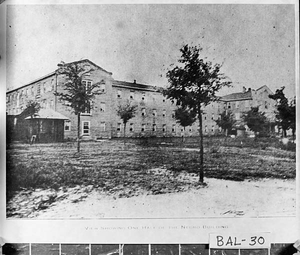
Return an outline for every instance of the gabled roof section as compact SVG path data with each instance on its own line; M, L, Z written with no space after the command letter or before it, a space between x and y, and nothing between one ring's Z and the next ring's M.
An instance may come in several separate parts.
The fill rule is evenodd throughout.
M273 93L270 88L266 85L264 85L259 88L255 90L258 91L263 89L266 89L270 94L274 94Z
M54 71L50 73L37 79L36 79L29 83L20 87L7 91L6 94L8 94L23 88L25 88L25 87L33 84L49 77L55 75L56 71ZM87 59L83 59L83 60L76 61L68 63L66 63L66 65L71 64L78 64L86 62L96 67L102 71L107 73L108 74L112 75L112 73L107 71L94 63L91 61Z
M106 72L108 74L112 75L112 72L109 72L104 69L101 67L97 65L88 59L84 59L82 60L76 61L68 63L65 63L66 65L71 64L78 64L86 62L96 67L102 71Z
M220 101L226 101L224 102L235 101L248 100L252 100L252 95L251 90L249 90L245 92L234 93L226 95L220 98Z
M123 81L113 80L112 82L112 86L116 87L127 88L127 89L140 90L155 91L159 91L160 89L160 88L155 86L142 84L134 82L131 82L133 83Z

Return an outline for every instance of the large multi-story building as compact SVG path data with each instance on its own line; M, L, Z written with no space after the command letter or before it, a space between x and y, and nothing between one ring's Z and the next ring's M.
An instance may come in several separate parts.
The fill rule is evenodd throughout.
M117 114L118 105L123 105L129 102L133 105L137 105L137 110L134 117L127 123L126 132L126 136L134 137L147 136L180 136L184 135L193 136L198 136L198 127L197 123L185 129L178 124L174 118L174 111L176 107L172 102L164 97L162 93L162 88L150 85L140 84L135 81L131 82L118 81L113 79L112 74L87 59L75 62L73 62L93 71L86 73L83 78L84 83L88 84L100 83L101 94L96 96L91 107L81 114L81 134L83 138L92 139L119 137L123 136L123 122ZM26 107L27 102L31 100L39 102L42 108L41 113L35 117L41 119L39 131L41 135L46 132L50 133L56 132L54 128L42 128L43 120L56 119L64 120L62 129L64 139L73 138L77 137L77 118L68 103L61 100L53 92L64 92L65 77L55 71L19 88L8 91L6 95L7 103L7 112L8 116L18 116ZM275 103L268 96L271 92L266 85L256 90L249 89L239 93L230 94L220 98L220 101L214 102L205 108L205 112L203 119L204 134L209 135L217 134L221 132L215 121L224 110L229 110L233 112L236 120L241 121L242 113L250 109L251 106L259 106L261 111L266 112L269 118L274 118Z

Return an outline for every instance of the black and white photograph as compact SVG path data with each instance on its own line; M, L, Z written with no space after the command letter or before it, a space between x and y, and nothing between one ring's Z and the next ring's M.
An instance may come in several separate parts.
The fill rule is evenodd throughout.
M191 219L296 217L296 72L296 10L294 4L195 4L8 4L6 10L6 220L137 219Z

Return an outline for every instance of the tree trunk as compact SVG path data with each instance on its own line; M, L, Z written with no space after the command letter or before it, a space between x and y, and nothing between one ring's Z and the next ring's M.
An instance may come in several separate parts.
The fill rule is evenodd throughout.
M201 109L199 106L198 120L199 118L199 134L200 156L200 160L199 177L199 182L203 183L204 179L204 175L203 158L203 140L202 123L202 116Z
M124 135L123 140L125 146L126 133L126 123L124 123Z
M293 128L292 131L292 139L294 143L295 141L295 128Z
M80 150L80 113L78 113L77 116L78 125L77 134L77 151L79 154Z
M287 135L286 129L282 128L282 135L284 138L288 136Z
M126 123L124 123L124 140L126 136L126 132L125 134L126 130Z

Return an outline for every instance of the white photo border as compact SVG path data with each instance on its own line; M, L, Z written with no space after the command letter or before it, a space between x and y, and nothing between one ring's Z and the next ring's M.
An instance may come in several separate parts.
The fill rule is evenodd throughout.
M104 243L178 243L208 243L210 233L267 232L271 233L272 243L289 243L294 242L300 237L300 217L275 217L253 218L210 218L188 219L131 219L63 220L12 220L6 219L5 172L5 117L6 67L5 62L6 38L5 33L6 9L6 5L11 4L40 4L40 1L7 1L0 4L0 36L1 44L0 52L1 56L0 63L1 72L0 79L1 88L0 101L2 105L1 110L1 118L3 125L1 129L0 141L2 146L1 154L1 161L0 184L1 189L0 206L0 236L8 243ZM290 0L281 0L275 1L263 1L263 3L271 4L277 3L282 4L290 3L295 5L296 18L295 22L296 32L296 82L297 104L297 112L300 112L299 105L299 13L299 5L298 1ZM296 178L297 188L297 215L300 215L300 196L299 155L296 156L297 174ZM224 4L233 3L237 3L237 1L188 1L191 3L220 3ZM297 151L299 151L299 116L297 116ZM56 1L43 1L43 4L47 3L64 4L68 1ZM262 3L261 1L239 1L238 4L255 3ZM151 1L151 3L174 3L173 1ZM147 1L131 1L127 3L150 3ZM80 1L72 1L72 4L79 4L84 2ZM106 3L97 1L88 1L88 3ZM117 1L108 3L125 3L122 1ZM181 1L175 1L176 3L184 3Z

